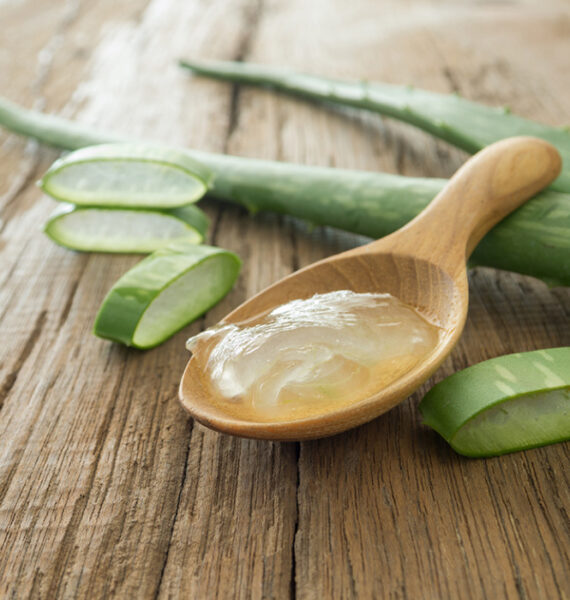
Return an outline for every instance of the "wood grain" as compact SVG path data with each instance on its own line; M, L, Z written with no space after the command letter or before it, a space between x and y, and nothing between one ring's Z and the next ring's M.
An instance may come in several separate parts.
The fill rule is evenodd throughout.
M38 230L54 206L33 184L57 154L0 131L0 406L0 597L13 598L508 598L570 598L569 443L482 461L459 458L435 434L420 425L416 405L423 391L375 422L330 439L299 444L273 444L241 440L209 432L188 420L176 400L176 388L186 360L185 338L218 319L254 293L298 267L363 242L358 238L271 215L247 216L243 211L207 201L206 206L214 221L210 242L235 250L245 262L242 277L230 295L203 319L150 353L130 351L92 337L92 320L109 286L139 258L76 254L52 245ZM407 127L352 111L329 110L272 94L192 78L175 67L178 57L253 60L333 76L411 83L437 91L458 91L477 101L509 104L522 115L559 125L570 122L570 83L567 76L570 12L562 0L495 2L332 0L98 0L0 0L0 92L13 100L129 134L248 156L421 175L450 176L466 155ZM470 273L470 315L460 344L431 381L464 367L499 354L570 344L570 297L567 289L550 290L533 279L480 268Z

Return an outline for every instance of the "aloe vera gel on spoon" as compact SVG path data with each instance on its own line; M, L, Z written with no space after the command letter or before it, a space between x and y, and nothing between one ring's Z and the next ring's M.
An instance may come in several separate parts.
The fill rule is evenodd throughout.
M268 422L313 416L363 400L391 384L411 369L434 349L439 339L439 328L428 321L415 310L389 294L357 293L347 290L340 290L286 303L245 323L221 324L190 339L187 346L197 360L212 401L227 413Z

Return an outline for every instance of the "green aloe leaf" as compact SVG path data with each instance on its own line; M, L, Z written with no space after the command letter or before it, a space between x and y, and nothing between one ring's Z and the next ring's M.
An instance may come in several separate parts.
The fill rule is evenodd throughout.
M436 430L458 453L473 457L493 456L545 445L570 439L570 346L551 349L507 355L482 362L452 375L436 385L426 394L419 406L425 424Z
M175 209L161 211L155 210L140 210L79 206L61 203L44 225L44 232L57 244L74 250L83 251L122 253L150 253L177 240L184 240L198 244L202 242L208 226L208 218L197 206L189 205Z
M441 179L406 177L382 173L323 168L184 150L194 159L206 165L214 174L209 193L214 196L246 207L252 211L266 210L297 217L318 225L327 225L375 238L381 237L399 228L418 214L441 189L446 181ZM549 190L538 195L496 226L481 242L471 257L475 264L509 270L540 278L550 285L570 285L570 195ZM61 148L72 149L119 139L115 134L94 129L62 118L24 109L0 97L0 123L11 130Z
M192 158L186 153L174 148L157 145L127 143L123 144L106 144L86 147L71 153L55 162L42 178L40 185L45 192L57 200L87 206L135 208L173 208L195 202L206 193L212 174L208 168Z
M177 242L148 256L122 276L108 293L95 320L94 331L95 335L141 349L151 348L161 343L183 327L202 315L228 293L238 276L241 264L239 259L234 253L214 247L193 244L188 242Z
M553 144L563 157L563 171L551 187L556 190L570 193L570 133L567 128L556 128L514 115L506 107L491 107L470 101L455 94L440 94L409 86L402 86L368 82L350 82L297 73L293 71L240 62L210 61L183 61L180 65L200 75L226 81L268 87L294 95L318 101L368 110L409 123L468 152L473 153L494 142L509 137L527 135L541 138Z

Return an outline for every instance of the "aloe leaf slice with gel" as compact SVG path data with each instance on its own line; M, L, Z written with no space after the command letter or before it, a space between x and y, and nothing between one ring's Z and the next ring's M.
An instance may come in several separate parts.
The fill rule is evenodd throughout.
M206 194L212 175L209 169L185 153L174 148L157 145L126 143L122 144L104 144L80 149L57 160L41 179L40 186L45 192L57 200L87 206L137 208L157 208L161 209L179 207L196 201Z
M426 395L418 406L425 424L433 428L460 454L472 457L489 457L545 445L570 439L570 346L543 350L506 355L479 363L452 375L436 385Z
M50 217L44 226L44 232L56 243L67 248L80 251L123 253L150 253L179 239L198 244L202 242L208 227L208 218L197 206L189 205L176 209L161 211L76 206L71 204L62 203Z
M218 248L182 242L176 242L151 254L122 276L108 293L95 320L94 331L95 335L141 349L151 348L161 343L186 325L198 318L225 296L232 287L240 271L241 262L234 253Z
M198 232L203 240L205 238L210 226L210 219L206 213L197 206L192 204L191 204L180 207L162 211L184 222Z

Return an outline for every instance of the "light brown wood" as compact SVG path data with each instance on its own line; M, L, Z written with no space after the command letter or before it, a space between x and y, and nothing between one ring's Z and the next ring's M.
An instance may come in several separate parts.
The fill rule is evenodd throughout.
M419 364L368 398L322 410L317 414L311 411L293 420L278 418L269 420L227 411L213 397L201 365L206 363L196 354L189 360L180 384L180 402L193 418L214 430L244 437L282 441L303 441L336 434L370 421L399 404L423 384L442 363L455 346L463 330L468 308L466 261L477 244L495 224L553 181L561 173L561 157L553 146L537 138L517 137L498 142L481 151L467 161L426 209L403 228L377 241L322 260L284 278L245 302L224 318L223 322L244 324L274 308L296 299L306 299L318 293L346 290L362 293L388 293L416 309L441 329L439 343Z
M140 258L77 254L52 245L38 230L55 206L33 185L59 153L0 131L0 598L224 598L555 599L568 597L570 553L570 444L564 443L490 460L469 460L459 457L436 435L421 424L416 405L429 386L461 368L504 353L570 345L570 293L515 274L477 268L469 272L470 304L465 330L457 346L435 375L408 400L373 422L332 438L297 444L243 440L212 432L189 420L177 401L177 387L187 359L185 340L267 286L296 269L369 240L271 215L255 215L210 201L204 203L214 222L209 241L236 251L244 261L242 276L229 296L200 321L149 353L126 350L95 338L89 332L98 307L113 282ZM509 104L514 112L555 125L570 124L570 82L567 71L570 12L565 0L495 2L395 0L127 0L0 0L0 93L28 107L35 106L126 135L253 157L448 178L467 155L408 127L354 111L334 111L261 90L239 89L181 74L174 64L179 57L252 60L330 76L410 84L495 105Z

